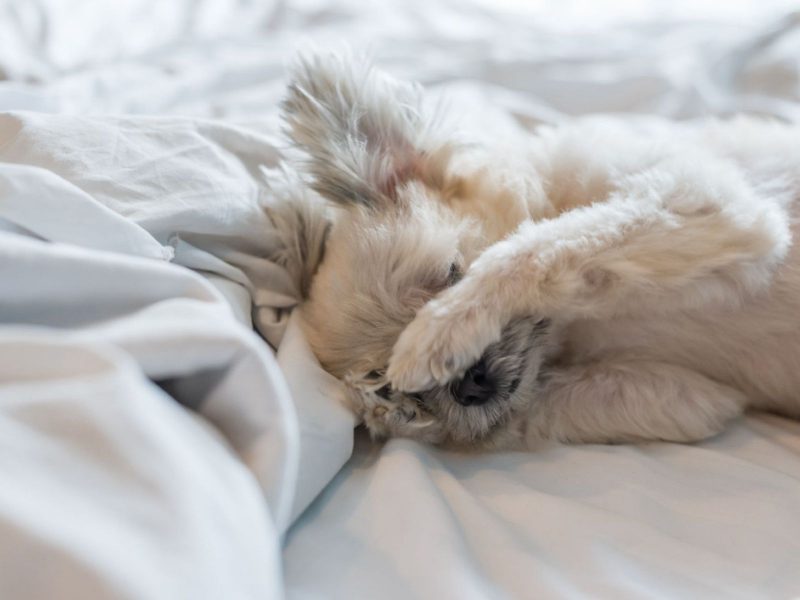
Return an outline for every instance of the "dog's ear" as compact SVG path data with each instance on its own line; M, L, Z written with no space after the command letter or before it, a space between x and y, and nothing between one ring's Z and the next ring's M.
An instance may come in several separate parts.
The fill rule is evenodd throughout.
M269 201L264 208L274 227L275 240L268 258L286 270L294 287L299 301L307 300L312 280L324 256L325 245L331 225L330 208L324 200L316 196L297 179L284 172L284 176L278 183L273 184Z
M443 179L447 166L456 147L441 134L439 120L424 114L420 87L392 80L365 61L348 56L311 55L301 57L292 70L287 97L281 106L290 137L309 156L304 168L310 177L312 187L323 196L341 205L357 205L380 209L397 200L397 188L409 180L422 179L434 184Z

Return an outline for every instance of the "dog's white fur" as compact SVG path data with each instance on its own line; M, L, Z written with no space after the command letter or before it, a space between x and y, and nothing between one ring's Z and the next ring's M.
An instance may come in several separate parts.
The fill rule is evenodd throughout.
M332 224L322 259L303 308L308 337L323 365L351 385L353 406L376 435L406 435L468 447L521 447L545 438L571 442L614 442L648 439L695 441L714 435L749 406L800 417L800 254L792 242L800 208L800 130L773 123L742 119L690 128L676 125L645 131L601 121L543 129L509 160L484 149L462 145L434 118L425 115L419 88L391 80L357 59L315 56L299 61L284 108L290 136L306 154L311 186L338 209L301 209L318 245L323 241L309 214ZM458 406L453 385L482 356L497 373L498 398L484 406Z

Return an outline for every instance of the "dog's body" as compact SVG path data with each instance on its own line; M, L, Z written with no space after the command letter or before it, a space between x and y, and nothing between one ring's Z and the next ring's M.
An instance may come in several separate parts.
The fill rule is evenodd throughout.
M589 123L543 131L509 161L455 144L451 136L422 114L419 91L338 59L315 59L298 68L285 107L292 137L308 154L313 188L338 206L322 260L303 309L310 343L325 367L351 384L353 406L376 435L402 435L467 447L524 447L543 439L612 442L647 439L694 441L713 435L750 406L800 417L800 254L791 241L800 216L800 130L745 120L693 128L636 129Z

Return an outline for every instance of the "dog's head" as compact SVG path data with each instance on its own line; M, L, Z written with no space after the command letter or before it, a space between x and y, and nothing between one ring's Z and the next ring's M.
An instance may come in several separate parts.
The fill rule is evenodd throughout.
M395 342L418 310L441 291L455 283L486 246L511 231L520 219L508 198L496 197L484 183L492 174L474 168L468 178L458 166L465 153L434 117L426 117L419 88L393 81L361 62L332 57L302 59L294 71L283 110L290 137L306 156L302 166L311 186L334 210L319 209L316 216L330 225L323 254L308 250L304 255L322 257L302 308L308 341L325 369L347 382L353 406L373 434L382 437L397 435L466 446L507 445L519 434L518 425L533 397L546 343L545 324L523 317L506 326L502 337L459 380L417 394L405 394L391 389L383 376ZM301 221L313 231L322 231L307 215ZM300 234L298 239L322 241L319 235Z

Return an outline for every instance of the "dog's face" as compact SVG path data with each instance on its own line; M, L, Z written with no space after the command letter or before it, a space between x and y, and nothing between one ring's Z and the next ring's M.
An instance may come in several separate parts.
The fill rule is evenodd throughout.
M343 61L316 59L301 66L284 107L293 138L308 154L312 187L337 205L323 256L302 309L307 336L324 368L347 383L353 407L373 434L382 437L397 435L462 446L509 446L521 435L520 426L534 395L539 372L547 347L546 324L530 318L517 318L506 327L500 341L490 346L481 358L461 376L448 384L413 394L394 391L383 376L394 345L403 329L426 302L457 281L475 258L497 238L498 224L480 217L487 212L475 208L475 187L457 175L451 164L458 149L432 133L433 127L421 117L417 91L384 79L370 70L356 72ZM503 199L481 198L488 205ZM513 228L515 218L499 230Z
M517 319L504 330L502 341L490 346L482 358L462 377L445 385L414 394L397 393L385 380L384 372L397 338L419 308L457 280L485 245L481 224L451 208L436 192L412 183L402 191L403 201L384 212L353 210L338 213L327 241L324 260L311 284L310 295L302 310L310 343L324 367L347 383L353 407L373 434L380 437L405 436L438 443L508 445L520 432L514 428L532 400L545 346L544 325L528 318Z

